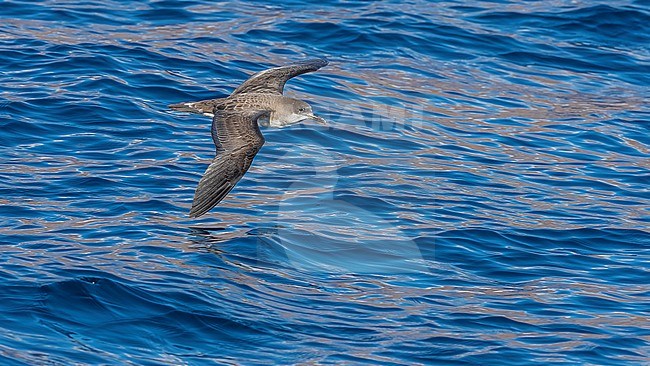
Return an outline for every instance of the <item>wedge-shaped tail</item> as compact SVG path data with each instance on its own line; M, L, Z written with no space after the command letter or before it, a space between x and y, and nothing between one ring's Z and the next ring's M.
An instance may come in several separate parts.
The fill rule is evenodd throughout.
M201 114L206 115L212 117L214 114L214 108L226 98L217 98L219 99L214 99L198 101L194 102L186 102L174 104L169 105L168 107L173 110L183 112L187 112Z

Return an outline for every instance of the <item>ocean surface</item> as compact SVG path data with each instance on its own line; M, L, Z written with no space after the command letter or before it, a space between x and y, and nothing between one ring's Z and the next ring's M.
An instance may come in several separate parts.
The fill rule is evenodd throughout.
M649 365L650 352L650 1L254 1L3 1L0 6L0 365L261 365L270 364L475 365ZM285 94L308 101L329 126L307 122L282 129L262 129L267 141L247 174L221 204L199 220L187 217L196 185L214 154L209 117L169 111L168 104L228 95L253 72L319 56L331 61L327 68L290 80Z

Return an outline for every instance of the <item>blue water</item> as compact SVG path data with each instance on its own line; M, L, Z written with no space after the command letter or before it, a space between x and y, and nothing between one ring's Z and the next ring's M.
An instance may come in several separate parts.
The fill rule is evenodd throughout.
M588 365L646 365L650 356L650 8L648 1L502 1L446 2L286 1L282 2L110 1L5 1L0 9L0 365L130 364L135 365L293 364ZM267 141L247 175L220 205L198 221L187 218L194 190L214 151L207 117L169 112L167 104L227 95L253 72L312 57L327 57L331 65L288 82L286 93L312 103L315 113L329 120L328 128L310 123L263 131Z

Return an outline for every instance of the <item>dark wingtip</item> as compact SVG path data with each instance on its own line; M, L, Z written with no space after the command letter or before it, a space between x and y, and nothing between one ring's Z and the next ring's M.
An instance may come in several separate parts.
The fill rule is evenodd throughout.
M298 62L294 65L303 65L308 67L314 71L319 69L329 64L328 60L324 58L315 58L313 59L308 59L304 61L300 62Z
M203 204L197 204L196 198L192 204L192 206L189 213L189 217L192 218L197 218L207 213L213 206L207 206Z
M319 58L312 60L312 61L314 65L315 66L320 69L321 68L329 64L329 61L325 58Z
M204 214L206 212L200 213L202 212L196 212L196 210L194 210L194 206L190 211L189 216L189 218L197 218Z

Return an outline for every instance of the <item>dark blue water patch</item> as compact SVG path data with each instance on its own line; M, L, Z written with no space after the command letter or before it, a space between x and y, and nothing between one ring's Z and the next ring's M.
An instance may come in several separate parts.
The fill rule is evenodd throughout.
M505 29L518 30L524 27L549 29L557 31L555 34L563 38L572 39L592 40L601 43L605 41L616 47L627 42L639 45L647 43L647 32L641 31L648 26L650 18L647 12L639 8L622 9L606 5L598 5L590 7L576 9L552 14L548 13L537 14L510 12L487 12L471 17L482 22L495 23L499 22Z
M389 213L392 205L382 199L365 197L360 196L348 191L338 191L335 195L335 199L338 199L355 206L360 207L366 210L382 214L387 214L383 217L390 217Z
M261 5L264 5L279 8L283 8L290 9L288 8L307 10L311 8L312 6L317 5L328 8L339 8L348 9L363 8L368 4L364 1L345 1L337 0L325 3L317 0L300 1L296 0L289 0L280 4L273 1L265 0L260 0L255 2Z
M183 8L192 4L180 4L176 2L168 1L162 1L155 4L152 8L138 11L133 15L137 19L146 22L151 22L159 25L178 24L178 22L187 21L193 18L194 15Z
M600 60L604 62L592 62L587 58L576 59L551 55L535 54L521 51L523 52L513 52L501 55L508 60L528 67L532 65L554 68L566 69L583 73L595 73L608 76L614 74L614 71L619 71L618 78L631 84L640 86L647 85L648 81L647 76L648 67L637 63L632 63L624 61L620 63L615 62L609 63L604 63L608 60Z
M81 26L85 24L120 25L131 22L129 17L130 13L130 9L122 9L118 10L92 4L81 4L71 8L34 3L28 4L13 2L2 8L2 14L9 18L15 17L20 18L29 13L31 20L39 20L59 22L64 22Z
M252 347L264 339L264 334L253 327L218 316L213 315L215 307L196 298L186 299L167 293L153 293L103 276L101 277L80 277L74 280L54 283L41 287L39 296L43 298L42 305L31 311L41 313L44 320L41 327L66 335L73 342L77 340L89 347L113 345L117 350L128 344L133 352L142 353L154 343L164 342L163 348L184 349L189 351L193 348L181 345L194 343L203 347L207 344L216 345L228 339L246 339ZM197 310L192 313L176 310L160 301L161 296L174 297L182 301L189 301L195 304ZM142 334L147 336L133 340L133 334ZM150 332L154 329L158 329L157 334ZM267 337L266 342L273 341ZM201 307L207 310L200 311Z
M616 260L609 259L598 259L598 254L603 255L610 250L617 251L626 250L618 246L623 245L631 252L647 250L649 239L646 234L639 232L634 241L626 244L616 239L632 233L620 232L609 232L607 237L603 237L599 231L587 230L578 230L571 232L556 232L552 234L543 231L527 233L524 237L517 234L503 234L494 232L464 231L457 234L453 231L435 236L436 259L441 260L443 255L469 258L474 256L468 254L475 250L484 253L494 252L494 256L481 258L479 263L468 264L488 271L486 277L497 279L502 276L505 282L515 281L522 276L542 276L546 273L550 274L550 268L558 268L560 274L563 269L576 268L603 268L592 272L601 272L594 278L605 279L604 273L610 272L608 276L617 275L615 268ZM526 248L513 249L513 251L505 252L501 249L494 251L495 245L500 246L504 239L510 241L518 247L527 242ZM640 273L631 270L622 275L633 283L638 283ZM545 268L539 273L531 272L522 268ZM502 269L518 267L522 270L509 272ZM489 270L495 271L501 275L490 274ZM557 262L554 256L564 257ZM580 277L585 274L576 274L572 275ZM459 256L463 252L468 253ZM576 252L582 253L576 256ZM456 265L466 265L460 263Z
M620 9L605 5L596 6L559 13L534 15L511 12L483 12L479 15L475 15L471 18L489 24L501 23L512 32L519 33L523 30L536 32L536 29L543 29L546 37L550 28L551 35L576 47L564 46L552 48L540 47L532 47L521 44L517 47L511 47L509 52L496 52L509 61L521 64L546 66L554 68L567 68L580 72L604 72L636 85L647 85L647 65L626 53L619 52L621 47L640 47L647 42L644 35L649 32L637 31L646 27L648 14L640 9ZM629 24L637 24L637 27L628 27ZM610 73L617 69L621 74ZM625 39L627 43L622 44L620 39ZM603 42L611 49L606 49ZM574 54L570 57L567 53Z

